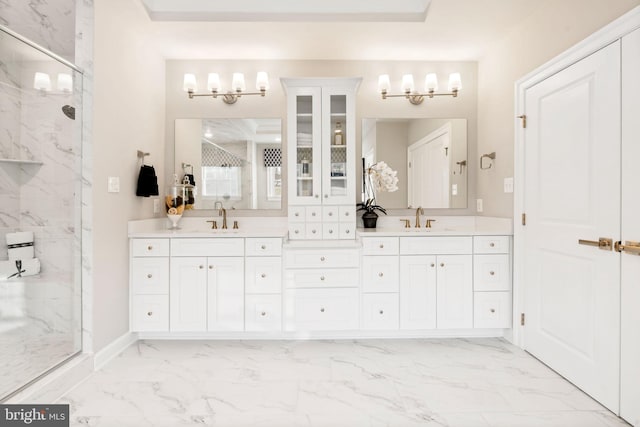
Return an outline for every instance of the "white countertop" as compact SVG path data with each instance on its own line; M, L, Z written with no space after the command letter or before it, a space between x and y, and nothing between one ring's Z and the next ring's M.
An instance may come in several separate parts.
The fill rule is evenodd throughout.
M233 221L238 221L239 229L220 229L212 230L205 217L183 217L180 221L178 230L171 230L169 221L164 218L158 218L133 221L129 221L128 234L129 238L204 238L209 237L222 238L245 237L267 237L286 238L288 234L287 217L240 217L228 219L229 228L233 226ZM424 229L425 217L421 219L422 228L415 228L415 217L401 216L381 216L378 220L378 227L374 229L357 228L357 236L362 237L387 236L453 236L488 235L513 235L513 221L509 218L480 217L472 216L430 216L434 221L432 229ZM403 228L403 219L410 219L411 228ZM219 218L215 218L220 228L222 222ZM310 241L315 246L322 240ZM300 241L296 241L295 245L300 245Z

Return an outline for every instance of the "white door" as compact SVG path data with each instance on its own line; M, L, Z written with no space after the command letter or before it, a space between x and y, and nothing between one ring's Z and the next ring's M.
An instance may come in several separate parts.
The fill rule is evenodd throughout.
M524 343L525 349L612 410L618 413L620 352L620 293L619 256L613 251L578 244L579 239L598 241L599 237L618 239L620 232L620 43L614 43L528 89L525 94L527 125L525 136L524 202L527 222L523 232L525 259L524 267L525 315Z
M244 327L244 257L213 257L207 259L208 285L207 297L208 301L208 331L242 331Z
M640 80L640 30L637 30L622 39L622 86L624 90L622 94L623 115L622 120L622 240L640 242L640 199L638 195L638 183L640 183L640 169L637 164L640 157ZM640 426L640 257L624 251L620 258L622 271L621 292L621 379L620 416L635 426Z
M437 329L462 328L473 328L473 278L472 255L438 255L436 260L437 266Z
M207 258L201 257L172 257L170 267L170 331L205 331L207 323L207 302L206 298L207 292L207 280L205 267Z
M408 182L408 207L449 208L449 155L451 135L451 125L448 124L410 145L407 150L408 168L409 173Z
M436 256L400 256L400 329L435 329L436 325Z

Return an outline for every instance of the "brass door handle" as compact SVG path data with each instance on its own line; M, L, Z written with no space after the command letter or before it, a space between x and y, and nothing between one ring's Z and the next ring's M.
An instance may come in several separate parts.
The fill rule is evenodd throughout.
M613 248L613 243L612 239L608 238L604 238L600 237L598 241L579 239L578 242L580 245L584 245L597 247L602 250L611 251Z
M619 242L615 242L615 246L614 247L617 252L625 252L636 255L640 255L640 242L630 241L626 241L624 245L623 245L621 241L617 241Z

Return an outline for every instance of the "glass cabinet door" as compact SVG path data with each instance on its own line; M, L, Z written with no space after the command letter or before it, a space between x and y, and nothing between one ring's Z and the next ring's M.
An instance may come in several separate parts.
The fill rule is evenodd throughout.
M290 203L297 204L321 204L320 194L321 188L321 152L320 148L321 126L321 101L319 89L314 88L306 89L301 88L295 98L295 113L294 120L295 134L290 136L295 140L288 142L294 144L295 148L293 155L295 163L289 164L296 167L288 172L294 179L289 181L295 192Z

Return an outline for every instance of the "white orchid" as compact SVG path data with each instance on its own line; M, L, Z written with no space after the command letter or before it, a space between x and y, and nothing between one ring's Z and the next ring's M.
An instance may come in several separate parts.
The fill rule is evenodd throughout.
M393 192L398 190L398 185L397 171L393 171L383 160L368 167L365 171L365 188L364 190L367 198L365 202L357 204L359 210L363 210L370 213L378 210L386 214L385 209L375 203L376 193L384 191Z

